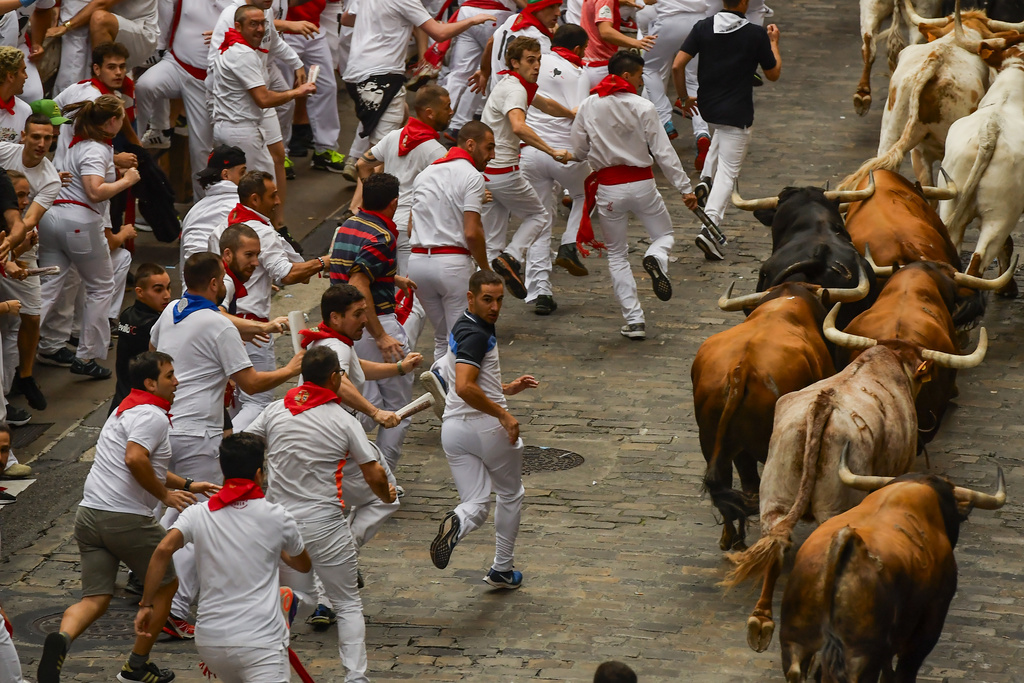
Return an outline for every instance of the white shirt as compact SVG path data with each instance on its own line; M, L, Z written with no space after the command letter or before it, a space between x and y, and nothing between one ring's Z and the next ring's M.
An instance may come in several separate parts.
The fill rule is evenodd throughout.
M116 182L116 174L114 162L114 154L112 146L95 140L87 139L79 142L65 152L62 166L58 166L59 170L72 173L71 183L61 188L58 199L84 204L101 216L106 216L110 200L93 203L84 192L83 176L89 175L102 177L106 183Z
M89 80L70 85L52 99L62 111L70 104L86 101L95 101L102 93ZM74 134L74 121L61 125L53 160L55 167L59 170L66 170L64 158Z
M3 45L13 46L17 46L19 41L19 16L17 10L11 10L0 15L0 39Z
M344 506L342 498L342 469L349 458L360 464L376 462L376 454L367 437L361 424L338 403L328 403L292 415L281 399L270 404L244 431L264 437L267 443L266 465L268 474L267 499L281 505L303 523L336 520L342 518Z
M493 88L501 78L498 73L509 68L505 61L505 52L509 44L517 37L523 36L535 38L539 41L542 55L549 53L551 49L551 39L534 26L529 25L517 32L512 32L512 26L519 14L512 14L494 31L491 58L491 74L488 87Z
M266 70L259 52L246 44L237 43L218 55L211 70L210 89L212 104L213 121L240 124L247 124L257 127L264 117L264 111L248 90L267 85Z
M233 0L180 0L180 8L176 23L172 21L167 39L173 39L170 49L174 56L191 66L206 70L208 66L209 48L202 34L216 25L222 11L228 7L234 8ZM176 6L179 0L175 0Z
M580 105L572 127L571 139L574 156L579 159L588 159L594 171L610 166L623 165L645 168L651 166L655 160L668 180L680 193L687 194L692 192L690 181L683 169L651 102L641 96L621 92L603 97L591 94Z
M266 31L260 47L268 52L259 52L265 70L270 58L282 62L294 71L303 67L302 61L294 50L282 38L274 26L273 22L275 18L272 8L265 11ZM209 48L208 63L208 68L212 70L214 61L220 53L219 49L223 42L226 31L234 27L234 14L237 7L241 5L247 4L247 0L235 0L223 10L214 27Z
M695 13L703 15L707 13L707 0L659 0L655 5L656 12L660 16L666 16L679 13ZM575 0L570 0L570 4L574 1Z
M252 366L237 329L220 311L204 310L193 312L179 323L174 324L173 313L182 299L171 302L160 315L151 332L151 344L158 350L173 356L178 382L173 410L173 434L207 436L221 433L223 429L223 402L226 383L233 374Z
M258 264L252 275L245 284L247 295L236 300L238 314L246 313L269 320L273 284L278 283L291 272L292 262L289 252L294 253L272 225L256 220L250 220L243 223L255 230L260 240L260 252ZM226 222L218 226L211 235L209 252L220 253L219 244L220 237L227 228Z
M581 25L583 0L566 0L565 7L565 21L572 24ZM706 0L698 0L703 4Z
M400 192L395 216L407 216L412 207L413 183L418 174L432 163L446 154L446 148L437 140L430 140L420 144L405 156L399 156L399 144L403 129L398 129L384 136L370 151L374 158L384 163L384 172L396 177L400 184ZM396 219L397 226L401 233L407 229L407 225L400 225Z
M199 579L199 597L195 636L195 645L275 649L288 646L288 631L280 601L279 564L282 550L294 557L305 549L295 519L283 507L264 498L237 502L212 512L207 502L190 506L183 511L171 528L181 531L186 543L194 543L196 568Z
M157 8L158 0L122 0L111 7L109 11L121 17L135 21L145 26L146 29L154 32L158 32L157 22L158 12Z
M61 191L61 183L59 175L50 160L45 157L35 166L31 168L24 166L23 159L24 144L16 143L0 143L0 169L20 171L25 175L30 187L30 200L48 210Z
M346 344L342 340L327 338L329 339L317 340L309 345L309 349L325 346L334 350L338 358L341 369L359 393L362 394L365 383L365 376L355 348Z
M489 167L500 168L519 164L521 139L512 131L508 113L517 108L525 114L529 108L526 89L515 76L507 74L497 83L485 102L480 120L492 129L495 141L495 150L494 159L489 163Z
M430 166L419 175L414 182L411 245L425 247L458 246L468 248L464 228L464 212L482 213L485 185L483 176L470 161L460 159Z
M575 110L584 99L589 96L590 85L589 78L582 67L578 67L554 52L543 54L538 80L538 90L537 94L554 100L568 109ZM532 106L527 113L526 123L547 143L554 148L569 148L570 138L572 119L551 116Z
M221 180L207 187L206 195L191 208L183 220L180 241L180 264L184 265L185 260L193 254L210 251L210 238L216 228L227 223L228 214L238 203L237 184L228 180ZM213 253L220 253L219 247ZM182 266L182 278L184 277Z
M158 480L165 481L171 450L168 437L170 425L167 412L157 406L148 404L134 407L118 415L116 410L110 414L101 431L95 449L95 458L84 485L84 494L80 506L90 509L140 515L151 517L159 501L142 487L132 474L126 463L127 446L130 441L148 450L151 464Z
M15 95L14 100L14 111L12 115L5 110L0 110L0 142L18 142L24 129L25 121L32 113L31 107Z
M392 74L404 74L407 47L412 29L425 23L432 18L419 0L374 0L370 5L365 3L356 16L349 59L342 79L347 82L357 84L375 75Z

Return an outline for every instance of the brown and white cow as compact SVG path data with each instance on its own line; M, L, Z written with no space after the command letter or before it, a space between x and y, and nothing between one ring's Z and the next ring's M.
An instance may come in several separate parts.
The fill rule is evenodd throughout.
M845 445L850 444L849 461L860 471L882 476L898 476L911 470L917 448L917 422L914 400L933 364L961 368L975 367L982 362L987 349L987 334L982 327L976 351L967 356L950 355L902 341L868 339L837 331L834 326L840 304L836 304L824 321L825 338L840 346L867 349L843 370L802 390L782 396L777 403L768 458L763 470L760 492L761 539L747 551L728 556L736 565L722 583L729 588L756 576L763 577L762 593L747 623L747 643L758 653L767 649L773 635L772 597L785 552L790 546L792 531L799 520L808 516L819 524L857 505L864 495L844 486L837 475L840 455Z
M821 524L799 549L782 599L780 640L783 671L788 683L807 681L815 654L821 652L823 682L880 680L914 681L921 664L937 642L958 581L954 554L960 526L972 508L991 510L1001 508L1006 499L1003 471L998 469L996 494L990 495L955 486L946 479L930 474L910 473L897 478L855 475L850 471L845 454L840 463L839 476L845 485L870 493L858 506ZM893 657L899 660L893 672Z

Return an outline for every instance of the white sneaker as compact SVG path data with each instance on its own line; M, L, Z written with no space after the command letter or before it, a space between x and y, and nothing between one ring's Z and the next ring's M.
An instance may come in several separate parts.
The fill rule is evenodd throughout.
M149 149L169 149L171 142L170 137L165 135L162 131L148 127L141 139L142 147Z
M625 325L620 328L620 334L625 337L634 340L643 340L646 338L645 323L634 323Z

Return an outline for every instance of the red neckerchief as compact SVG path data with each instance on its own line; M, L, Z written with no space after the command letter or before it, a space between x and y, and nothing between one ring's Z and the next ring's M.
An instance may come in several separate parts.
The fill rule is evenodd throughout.
M637 94L636 89L627 81L618 75L609 74L595 87L590 92L593 94L603 97L619 92L625 92Z
M217 511L235 502L265 498L264 494L255 481L241 478L226 479L219 492L212 496L209 501L209 507L211 511Z
M247 290L240 278L230 269L227 261L224 261L225 272L230 278L234 285L235 291L235 299L239 299L247 296Z
M384 222L386 228L391 232L395 239L397 239L398 233L397 227L393 220L378 212L365 209L366 208L360 208L360 212L367 215L375 217Z
M456 146L451 148L448 152L447 155L431 163L431 165L441 164L461 159L468 161L475 166L475 161L468 151Z
M118 96L119 92L110 88L96 77L78 83L89 83L103 94L113 95ZM134 99L134 83L130 77L126 76L123 80L120 92L126 96Z
M91 140L96 141L92 138L83 137L74 135L69 145L69 149L79 142ZM97 142L102 142L112 147L112 139L106 139Z
M402 130L399 139L398 154L400 157L408 154L421 144L428 141L439 139L440 133L428 125L417 119L410 116L406 125Z
M226 30L223 41L219 48L220 53L223 53L236 44L241 44L252 49L260 52L267 53L268 50L258 47L251 46L245 39L240 32L233 28Z
M238 203L230 212L228 218L228 225L254 220L266 225L270 225L269 221L261 215L248 207Z
M498 72L498 75L508 74L514 76L522 84L526 91L527 95L527 103L530 107L539 87L537 83L531 83L527 81L518 73L514 71L506 69Z
M550 39L554 37L551 30L535 17L533 13L528 8L521 11L512 25L511 32L517 32L530 26L534 26L543 34Z
M132 389L127 397L122 400L116 411L117 416L121 416L126 411L141 405L153 405L161 409L166 413L170 424L172 415L168 412L171 406L171 403L147 391Z
M308 381L290 390L285 394L284 405L293 416L305 411L331 402L340 403L339 397L331 390Z
M556 54L580 69L583 65L583 59L567 48L559 47L552 47L552 53Z
M316 341L327 339L338 339L351 348L354 344L352 339L333 330L322 321L316 329L311 329L301 330L299 333L302 338L300 344L302 349L306 349L311 344Z
M11 99L4 101L0 99L0 109L2 109L12 116L15 112L15 97L12 95Z

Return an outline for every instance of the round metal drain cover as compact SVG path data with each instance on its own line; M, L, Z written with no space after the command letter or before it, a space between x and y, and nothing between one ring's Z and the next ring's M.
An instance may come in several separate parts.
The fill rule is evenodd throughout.
M577 467L584 463L584 458L579 454L562 449L533 446L526 446L524 449L522 466L524 475L540 472L549 472L566 470Z
M112 603L106 613L83 633L78 640L99 643L130 644L134 642L135 637L133 621L137 613L137 607L130 605L120 605ZM24 614L14 620L16 629L20 631L19 638L41 645L47 634L58 631L64 611L53 611L53 607Z

